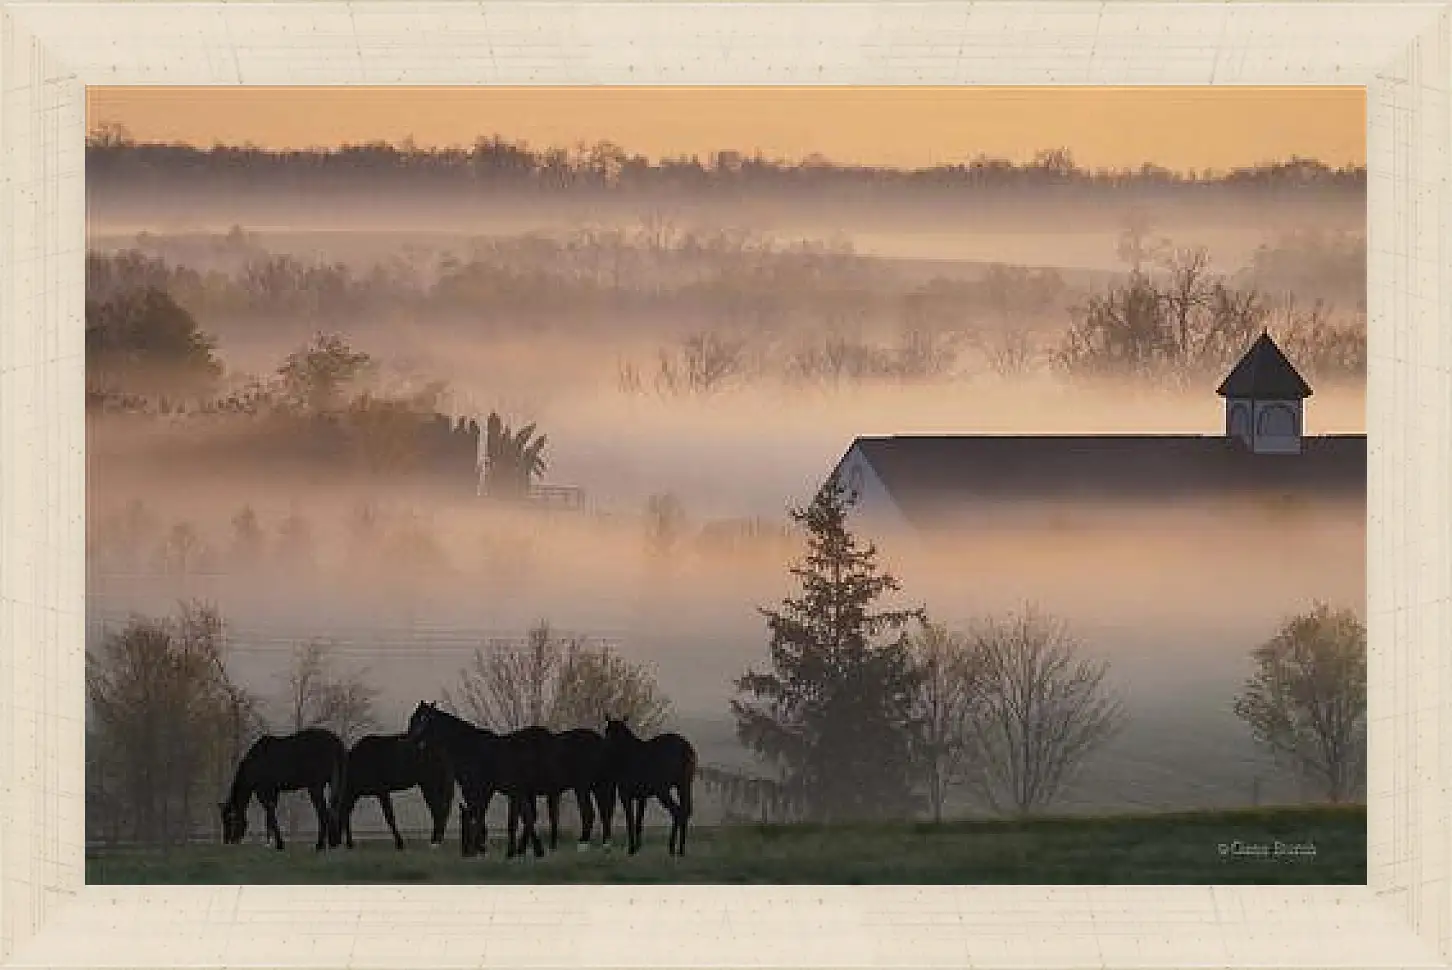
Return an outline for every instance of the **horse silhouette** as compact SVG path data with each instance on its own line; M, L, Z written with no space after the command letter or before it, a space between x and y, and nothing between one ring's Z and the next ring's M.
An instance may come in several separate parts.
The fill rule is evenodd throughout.
M443 843L455 786L450 764L442 752L424 749L408 740L405 734L367 735L357 741L348 753L343 794L333 805L345 846L352 848L351 816L358 800L365 797L376 797L398 849L403 849L404 843L396 824L391 794L416 787L420 789L432 817L431 846Z
M278 850L284 849L284 840L275 815L279 793L302 790L308 792L318 819L317 851L341 843L341 832L324 791L328 788L335 802L345 785L346 753L343 743L333 732L320 728L307 728L286 736L265 735L257 740L239 762L227 800L219 803L224 844L238 844L246 834L248 805L254 794L265 811L267 832Z
M422 700L411 715L406 736L426 749L439 749L446 755L463 797L460 812L461 846L465 857L484 853L487 845L486 819L488 806L495 792L502 792L509 799L507 857L514 857L531 844L537 857L545 853L536 829L538 795L546 795L557 782L553 766L553 743L549 732L542 728L527 728L504 735L477 726ZM516 825L523 827L516 842Z
M684 855L688 820L692 812L692 785L697 769L697 755L691 743L679 733L665 733L646 740L636 736L623 719L607 719L605 737L608 748L608 763L625 813L629 855L638 852L642 844L644 812L648 798L655 797L670 813L672 822L667 851L673 855Z
M565 791L574 791L581 820L581 831L578 844L582 849L590 844L598 807L603 844L609 845L616 798L615 780L610 771L607 740L597 731L587 728L578 728L555 733L553 737L553 779L559 787L546 795L550 829L550 846L552 851L557 848L560 799Z

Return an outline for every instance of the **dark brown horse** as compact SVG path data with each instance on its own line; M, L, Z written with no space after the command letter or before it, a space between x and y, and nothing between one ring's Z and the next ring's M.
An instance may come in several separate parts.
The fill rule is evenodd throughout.
M345 845L352 849L351 817L358 799L375 796L398 849L403 849L404 843L396 824L391 794L419 787L432 817L431 846L437 846L443 842L455 787L451 767L442 752L426 750L411 742L402 734L388 735L369 735L359 739L348 753L345 784L342 797L333 804Z
M655 797L670 813L672 822L667 851L673 855L684 855L688 820L692 812L692 786L697 766L697 756L691 743L679 733L665 733L646 740L635 735L623 720L609 719L605 730L609 766L625 811L629 854L638 852L642 844L644 811L648 798Z
M286 736L266 735L256 741L239 763L227 800L219 803L224 844L238 844L246 834L248 805L254 794L265 811L267 832L279 851L285 847L276 815L279 793L306 789L315 809L318 825L316 850L340 844L341 832L326 795L336 802L345 782L346 750L336 734L322 728L308 728Z
M547 794L558 783L555 779L552 738L544 728L527 728L505 735L476 726L427 702L420 702L410 718L407 737L427 749L441 750L448 759L463 797L460 814L461 842L465 857L484 852L487 842L485 823L488 806L495 792L505 793L509 803L507 858L523 852L525 844L532 845L537 857L545 852L536 829L538 796ZM523 827L516 842L516 825Z
M553 780L558 787L546 795L550 830L550 846L552 851L557 848L558 840L560 800L565 792L574 792L581 820L581 831L578 844L581 851L589 846L598 809L603 844L609 845L616 798L615 781L610 771L607 742L599 732L586 728L553 733Z

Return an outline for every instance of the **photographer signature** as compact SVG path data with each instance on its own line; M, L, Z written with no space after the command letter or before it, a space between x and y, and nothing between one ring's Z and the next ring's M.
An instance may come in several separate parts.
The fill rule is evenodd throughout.
M1218 843L1218 854L1223 858L1275 859L1293 860L1314 858L1317 854L1314 843L1295 843L1276 841L1265 843L1234 841Z

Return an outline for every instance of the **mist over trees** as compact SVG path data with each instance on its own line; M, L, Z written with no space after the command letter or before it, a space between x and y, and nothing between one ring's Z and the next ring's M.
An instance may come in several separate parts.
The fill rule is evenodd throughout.
M223 369L214 352L217 344L165 290L149 285L119 290L103 301L88 299L85 308L85 342L88 397L93 400L206 396L215 390Z
M730 701L740 741L781 772L781 786L796 793L808 817L817 821L905 817L917 807L912 767L917 729L914 708L919 682L903 628L923 614L919 608L875 609L878 599L899 589L896 578L878 568L876 546L860 543L846 525L852 501L845 485L833 475L808 506L791 510L791 519L806 529L807 550L802 562L789 568L802 587L799 595L786 598L778 610L762 609L770 634L770 669L748 671L735 683L739 697Z
M111 838L163 843L185 841L197 821L214 813L216 792L224 790L237 759L265 729L261 699L237 684L228 671L228 651L222 620L215 608L195 602L181 604L172 617L135 616L120 629L108 634L86 657L87 731L86 743L88 827Z
M316 241L246 230L95 235L85 264L89 450L88 579L117 599L226 584L247 604L238 628L266 639L271 595L320 624L398 612L410 633L432 621L469 627L466 660L448 660L449 700L462 714L500 729L533 722L569 728L623 715L647 735L676 714L645 655L696 673L694 649L736 650L706 702L720 718L725 682L764 644L749 604L777 600L777 588L729 601L802 550L778 500L847 434L848 419L806 436L799 412L876 422L899 393L932 419L976 429L978 402L1014 399L1015 383L1081 392L1097 382L1176 388L1205 402L1224 369L1266 327L1313 383L1361 384L1367 365L1364 231L1272 232L1240 263L1168 235L1156 221L1174 204L1354 207L1365 196L1365 173L1296 160L1228 173L1089 172L1058 150L1020 166L991 158L911 172L755 159L726 151L704 159L644 160L612 145L538 150L493 138L457 151L368 146L293 154L136 144L113 130L88 145L88 174L99 199L155 199L184 191L267 200L376 191L384 182L482 210L559 203L569 228L525 233L482 219L465 233ZM737 680L727 747L751 766L704 765L702 779L731 817L763 821L1039 813L1076 803L1075 775L1113 742L1125 718L1108 671L1057 612L938 620L979 611L979 603L939 598L929 612L885 606L897 575L846 527L845 509L822 495L792 518L809 536L789 597L765 612L767 661ZM269 712L279 731L319 722L352 737L379 724L384 693L346 659L350 644L282 635L285 670L254 696L232 681L218 614L193 611L109 625L89 650L88 793L112 838L181 839ZM1079 201L1125 223L1119 240L1097 227L1111 270L867 254L845 234L752 217L805 197L833 218L879 202L990 235L1022 206L1055 213L1055 231L1080 232ZM1258 743L1340 798L1354 798L1355 691L1344 692L1352 733L1317 734L1322 675L1302 641L1349 643L1345 619L1325 620L1313 638L1282 631L1236 708ZM520 641L477 633L521 602L509 631L540 615L570 623L669 628L700 609L700 633L626 649L540 621ZM159 708L194 720L196 745L142 756L127 747L157 736L137 684L169 670ZM587 488L604 479L621 494L562 513L529 506L556 475ZM709 454L699 439L741 431L742 454ZM763 493L715 508L719 486ZM1340 657L1332 681L1354 684L1355 658ZM680 433L674 423L699 415L712 424ZM695 199L721 203L704 217Z
M1365 626L1353 611L1318 603L1310 611L1288 619L1275 635L1250 653L1255 670L1234 702L1234 710L1260 744L1335 803L1353 799L1365 781L1367 714L1367 647Z
M365 734L380 727L375 708L379 690L368 682L366 670L342 670L332 657L331 644L316 639L298 647L294 652L291 665L280 677L283 687L283 715L278 721L290 733L316 727L327 729L338 735L349 747Z
M1108 663L1091 659L1063 621L1031 605L1014 615L982 617L966 632L929 620L925 608L874 609L880 597L902 591L897 579L878 565L878 548L855 537L846 517L856 499L833 476L810 504L791 513L806 534L806 554L788 570L800 583L801 595L786 598L779 610L761 609L768 623L770 670L751 670L736 681L737 697L730 702L738 737L776 776L762 780L722 774L712 781L731 800L816 821L914 817L924 809L940 823L954 791L982 811L1018 817L1039 813L1058 801L1079 770L1109 742L1126 721L1125 708L1108 682Z
M658 730L671 713L670 704L648 668L623 657L607 645L596 644L583 637L562 635L542 619L530 628L523 644L496 643L475 651L470 663L460 670L455 688L445 690L446 703L477 723L502 733L537 724L557 731L587 726L601 731L607 718L625 718L637 733L648 736Z
M510 238L476 244L472 258L418 255L415 274L384 282L372 271L340 263L326 267L328 284L308 280L315 270L291 255L254 254L237 266L200 271L136 249L88 255L88 351L95 360L95 401L111 406L155 395L152 361L176 361L174 383L190 376L194 395L213 387L218 408L253 411L269 398L316 414L344 390L374 388L386 378L400 388L390 394L372 390L365 416L381 446L375 464L392 458L389 430L408 420L404 411L441 407L449 393L444 382L406 374L387 360L346 346L337 332L318 329L318 321L347 320L351 336L385 342L469 339L481 349L528 334L559 334L600 350L602 370L613 369L617 391L626 396L703 397L769 384L794 387L924 383L1054 373L1073 378L1131 377L1181 384L1215 378L1261 329L1269 329L1312 381L1361 382L1366 364L1364 236L1304 233L1263 245L1241 269L1219 268L1203 246L1178 246L1162 238L1125 250L1127 272L1070 283L1059 270L990 264L958 275L916 280L883 261L840 247L824 249L739 236L705 236L645 225L602 241L588 233ZM220 374L219 341L262 338L307 345L291 353L270 379ZM254 282L259 264L293 280L283 292L313 292L310 312ZM108 322L147 317L161 334L175 332L169 343ZM395 312L425 321L401 330Z
M1125 721L1125 708L1107 684L1108 664L1091 660L1064 622L1030 605L1012 616L984 618L970 636L977 669L973 698L964 729L965 758L973 765L976 791L993 810L1017 816L1029 815L1053 803L1086 760L1109 742Z
M1133 270L1127 279L1093 295L1073 315L1073 322L1054 359L1070 374L1078 376L1165 380L1184 386L1227 371L1263 329L1273 331L1279 343L1304 371L1322 378L1364 376L1366 364L1365 320L1339 322L1331 319L1323 303L1298 308L1293 294L1278 299L1253 288L1238 288L1229 278L1212 272L1209 255L1203 247L1170 250L1157 267Z

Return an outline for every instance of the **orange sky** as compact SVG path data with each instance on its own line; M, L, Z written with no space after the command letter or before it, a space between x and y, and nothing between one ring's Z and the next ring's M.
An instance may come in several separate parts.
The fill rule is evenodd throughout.
M837 162L912 167L963 161L979 153L1024 162L1040 147L1070 147L1079 165L1122 167L1150 162L1176 169L1219 169L1300 155L1335 165L1365 164L1365 97L1363 88L1238 88L1225 86L1185 88L419 88L89 87L89 125L121 124L138 140L304 147L383 140L396 143L410 136L420 146L469 144L479 134L494 134L542 148L608 140L649 156L708 153L725 147L795 161L815 151Z

